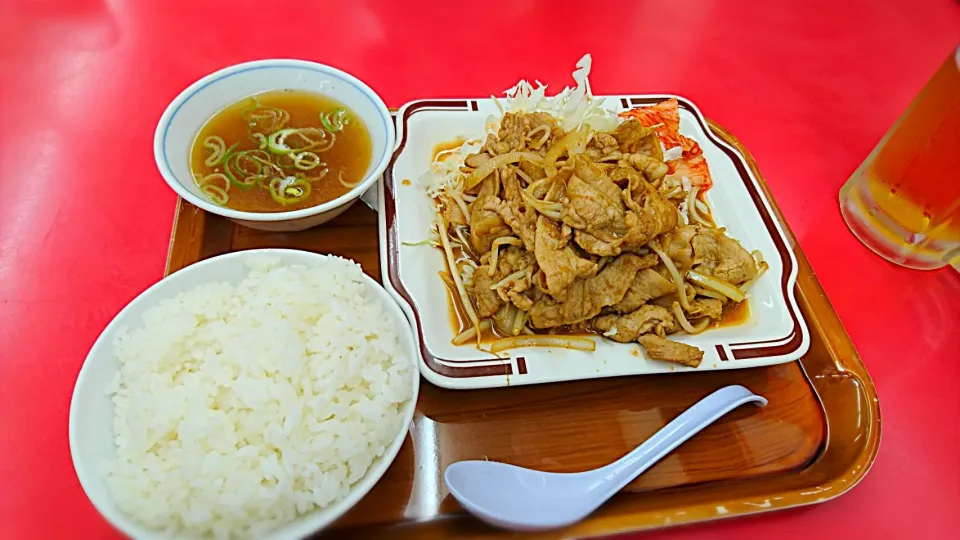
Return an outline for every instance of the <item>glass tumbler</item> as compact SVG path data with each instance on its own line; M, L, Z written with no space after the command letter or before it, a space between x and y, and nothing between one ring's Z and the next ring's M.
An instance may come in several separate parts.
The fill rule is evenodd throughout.
M951 264L960 269L960 47L947 58L920 93L840 191L840 208L848 227L868 247L891 262L914 269L935 269Z

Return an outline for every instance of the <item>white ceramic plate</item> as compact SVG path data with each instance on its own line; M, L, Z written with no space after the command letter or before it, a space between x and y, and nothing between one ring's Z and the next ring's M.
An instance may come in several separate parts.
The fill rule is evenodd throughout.
M379 201L380 210L381 262L385 286L403 307L419 340L420 371L430 382L446 388L461 389L530 384L614 376L746 368L776 364L799 359L809 348L809 331L793 297L798 265L777 220L743 157L709 130L706 120L693 104L677 95L610 96L607 103L617 103L621 110L652 104L676 96L680 104L680 132L701 144L715 184L706 194L717 222L749 251L759 249L771 268L750 288L750 319L743 324L716 329L697 335L676 334L670 338L699 347L706 353L698 369L647 359L640 346L596 338L596 352L585 352L554 348L526 348L510 350L510 358L499 359L472 346L451 345L454 332L450 320L447 292L437 273L444 269L443 252L429 246L404 246L401 242L418 242L427 237L433 218L431 202L416 180L428 169L436 145L459 138L481 136L486 118L499 112L491 99L418 101L407 104L396 114L397 148L380 184Z

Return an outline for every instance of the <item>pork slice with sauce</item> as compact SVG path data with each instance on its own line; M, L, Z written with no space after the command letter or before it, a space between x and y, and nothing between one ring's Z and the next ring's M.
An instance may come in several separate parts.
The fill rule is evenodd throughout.
M622 313L630 313L651 300L676 292L677 288L673 280L667 275L652 268L647 268L639 271L621 301L613 305L613 309ZM658 263L659 258L654 255Z
M510 235L511 231L495 209L502 203L498 196L500 189L500 183L497 172L483 179L476 200L469 205L470 214L469 219L470 225L469 238L470 246L476 255L482 255L490 251L493 241L498 238Z
M594 274L596 270L596 264L589 260L579 257L569 245L569 235L564 235L561 227L545 217L540 215L537 222L535 242L535 253L537 262L544 274L547 288L546 292L554 296L561 296L576 279Z
M663 307L655 305L644 305L629 313L621 315L615 314L602 315L592 320L594 329L613 340L623 343L635 342L641 335L651 333L661 336L678 331L680 328L673 314Z
M522 188L516 172L508 166L501 175L503 187L503 200L496 210L500 216L512 230L515 235L522 240L526 249L530 251L535 251L535 245L537 222L537 213L533 208L526 204L521 194Z
M654 334L646 334L639 337L637 340L644 348L648 357L652 359L672 362L695 368L699 366L703 358L703 351L695 347L685 344L669 340Z
M603 268L596 276L575 279L561 296L555 297L545 296L536 301L530 310L532 325L536 328L549 328L573 324L595 317L603 308L619 302L632 282L643 260L634 254L623 254Z

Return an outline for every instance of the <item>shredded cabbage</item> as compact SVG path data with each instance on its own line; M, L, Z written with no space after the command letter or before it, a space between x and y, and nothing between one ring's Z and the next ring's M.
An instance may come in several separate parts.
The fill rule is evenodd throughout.
M682 147L678 146L668 149L663 149L663 161L666 162L682 158Z
M597 131L610 131L618 125L618 118L615 110L603 108L604 98L594 98L591 91L588 78L592 65L592 57L587 53L576 64L577 68L572 75L577 87L566 87L559 93L551 97L546 96L547 86L535 80L536 87L526 80L522 80L503 93L508 97L505 112L521 111L526 112L539 111L548 112L559 119L564 130L571 131L582 125L586 125Z
M478 153L483 143L480 139L471 139L466 141L457 149L441 153L426 172L418 178L418 184L422 186L431 198L438 197L446 188L461 191L464 176L459 168L470 154Z

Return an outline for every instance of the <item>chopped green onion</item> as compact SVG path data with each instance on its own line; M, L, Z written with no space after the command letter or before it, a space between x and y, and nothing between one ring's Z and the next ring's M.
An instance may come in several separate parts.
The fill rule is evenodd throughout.
M284 171L278 166L268 159L264 159L258 156L251 156L254 160L266 166L271 168L275 172L281 176L285 175Z
M312 152L302 152L293 156L293 163L296 168L303 170L312 170L322 163L318 155Z
M258 159L262 155L268 155L260 150L246 150L229 155L224 164L224 172L233 184L242 189L249 189L256 185L258 179L263 173L262 158Z
M205 194L214 202L222 206L228 202L229 196L225 190L217 186L211 184L207 184L201 187L201 191Z
M221 173L212 173L202 177L197 175L196 183L202 190L206 185L210 185L214 182L219 180L223 182L222 191L229 191L230 185L231 183L227 176Z
M241 111L241 116L247 123L248 131L253 138L253 132L271 132L282 128L286 125L290 118L290 114L286 111L282 109L255 104L254 106Z
M220 136L207 136L203 142L203 146L211 150L211 155L203 162L206 166L211 167L215 166L221 162L223 157L227 154L226 143Z
M265 135L261 133L252 133L251 137L258 145L258 150L265 150L267 146L267 139Z
M348 125L350 121L344 108L338 108L325 114L321 113L319 116L321 122L326 130L332 133L335 133L343 130L344 126Z
M282 129L270 134L267 140L267 149L271 152L279 155L288 154L292 152L300 152L314 149L319 152L327 150L333 146L335 140L335 136L317 128L292 128ZM292 147L287 139L295 136L299 137L304 144L296 147ZM312 135L321 137L324 140L316 141L307 135Z
M296 178L292 177L280 178L274 177L269 184L269 190L272 198L281 205L285 205L294 204L303 200L309 196L312 190L310 182L303 178Z

